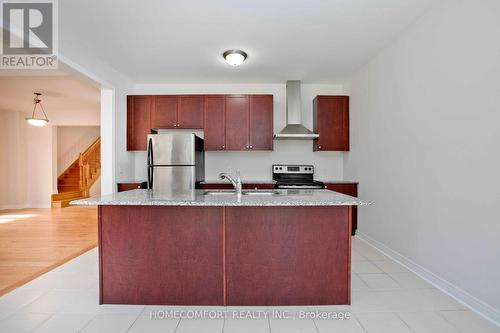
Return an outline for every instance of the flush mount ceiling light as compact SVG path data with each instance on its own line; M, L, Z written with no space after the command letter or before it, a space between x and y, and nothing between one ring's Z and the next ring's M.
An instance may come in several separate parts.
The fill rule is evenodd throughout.
M32 115L31 117L25 118L28 123L33 126L35 126L42 127L47 125L49 121L41 103L41 99L38 97L42 95L43 94L35 92L34 102L34 106L33 110ZM44 117L42 118L38 118L36 117L36 113L37 105L39 105Z
M242 64L245 60L247 58L247 54L243 51L235 49L231 50L228 50L223 53L223 58L224 58L226 62L232 66L238 66Z

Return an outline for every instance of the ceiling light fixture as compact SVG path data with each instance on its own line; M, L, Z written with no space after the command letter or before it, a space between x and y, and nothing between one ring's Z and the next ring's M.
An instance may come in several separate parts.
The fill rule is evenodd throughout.
M232 49L234 50L228 50L223 53L223 57L228 64L232 66L238 66L242 64L246 59L248 54L243 51L236 49Z
M49 121L41 103L41 99L38 97L42 95L43 94L35 92L34 102L34 106L33 110L32 115L31 117L25 118L28 123L33 126L42 127L47 125ZM37 105L40 105L40 107L43 113L44 118L38 118L35 116Z

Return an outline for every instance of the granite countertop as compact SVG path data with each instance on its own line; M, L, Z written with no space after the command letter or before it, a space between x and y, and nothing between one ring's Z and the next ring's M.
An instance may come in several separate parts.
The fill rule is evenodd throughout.
M93 206L96 205L140 205L163 206L328 206L367 205L368 203L362 201L357 198L327 190L275 190L280 193L277 195L261 194L243 195L239 200L233 192L227 190L225 194L206 195L207 190L195 190L183 192L169 193L161 193L150 190L142 189L134 190L110 194L101 197L84 199L72 201L71 205ZM208 192L225 192L219 191L209 190ZM261 192L270 192L264 190Z
M271 180L248 180L242 179L242 184L275 184L276 182L277 181ZM206 180L199 183L202 184L226 184L230 185L230 182L227 180Z
M145 180L121 180L123 181L118 181L115 183L120 184L134 184L138 183L139 184L147 181Z
M346 180L319 180L326 184L356 184L360 183L358 181Z

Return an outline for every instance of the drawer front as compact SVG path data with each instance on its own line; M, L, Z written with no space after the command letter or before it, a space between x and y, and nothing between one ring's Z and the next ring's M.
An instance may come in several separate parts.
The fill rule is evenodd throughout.
M118 183L117 186L118 192L128 191L130 190L139 189L141 183Z

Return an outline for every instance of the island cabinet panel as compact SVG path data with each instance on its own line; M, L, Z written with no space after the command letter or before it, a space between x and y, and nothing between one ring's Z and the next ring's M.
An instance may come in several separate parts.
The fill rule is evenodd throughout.
M314 132L320 136L312 142L314 151L349 151L349 96L316 96L313 102L313 114Z
M155 101L154 106L151 113L151 127L154 129L163 129L176 128L177 120L178 107L179 103L178 100L178 96L173 96L167 95L165 96L154 96Z
M334 207L225 207L226 251L226 305L330 305L350 303L350 226L350 206L336 206Z
M356 183L326 183L325 185L326 189L330 190L351 196L356 197L358 197L358 184ZM353 234L354 236L357 229L357 206L353 206L352 209L352 236Z
M226 98L226 150L249 150L249 123L250 119L249 110L249 97L246 95L228 95Z
M147 142L147 136L150 132L151 128L150 114L153 102L153 96L127 96L127 150L131 151L146 150Z
M100 268L100 304L121 304L220 305L224 305L223 242L223 207L138 206L100 206L99 232Z
M203 129L204 101L204 95L180 95L179 98L179 108L177 122L177 128L198 129Z
M273 150L273 95L250 95L250 143L249 150Z
M226 115L225 106L225 96L221 95L205 96L204 123L204 149L213 151L226 149L225 136L225 119Z

